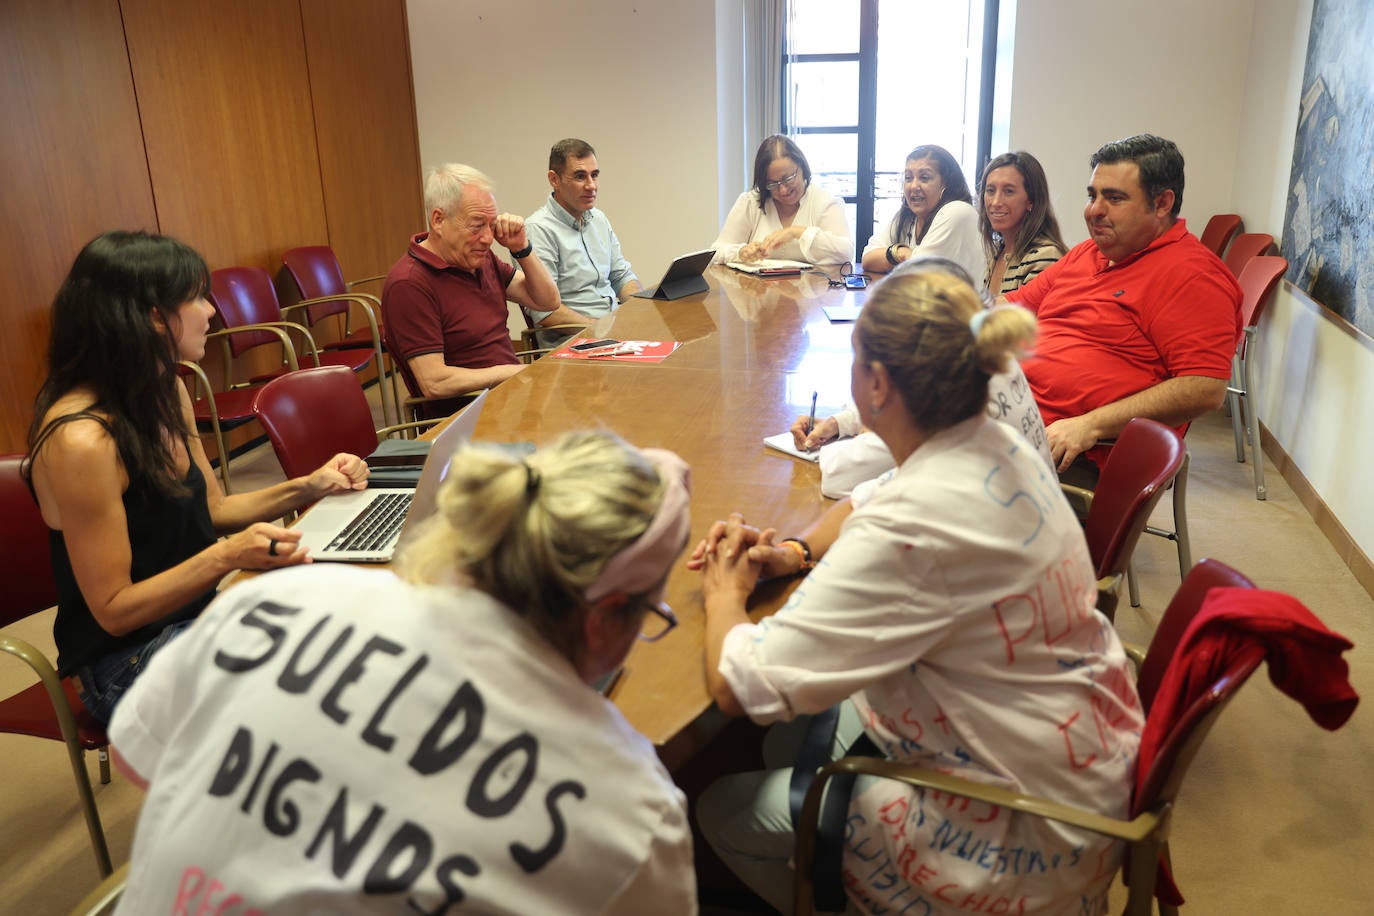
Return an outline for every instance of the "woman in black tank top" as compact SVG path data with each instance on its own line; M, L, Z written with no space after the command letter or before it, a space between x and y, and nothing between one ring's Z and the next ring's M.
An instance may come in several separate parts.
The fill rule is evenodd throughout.
M47 376L37 398L29 438L28 480L48 525L60 603L54 627L60 673L79 676L84 703L103 721L154 652L195 618L226 573L239 569L267 569L309 561L297 532L268 523L331 492L366 487L367 467L357 456L338 454L315 473L251 493L224 495L196 435L190 397L177 379L177 361L202 359L213 310L206 300L209 272L200 254L174 239L140 232L112 231L93 240L78 255L52 306Z

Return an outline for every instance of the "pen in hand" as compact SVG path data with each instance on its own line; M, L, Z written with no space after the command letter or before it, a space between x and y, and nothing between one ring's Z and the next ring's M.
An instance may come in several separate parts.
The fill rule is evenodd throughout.
M815 425L815 418L818 395L818 391L813 391L810 410L806 427L806 432L808 436L814 431Z

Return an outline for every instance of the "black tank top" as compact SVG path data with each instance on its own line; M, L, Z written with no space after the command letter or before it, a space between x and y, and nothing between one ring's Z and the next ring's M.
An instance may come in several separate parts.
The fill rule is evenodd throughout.
M183 483L187 491L182 496L168 497L144 483L131 482L123 497L132 554L131 581L139 582L172 567L202 551L216 541L208 506L205 479L195 462L191 461ZM196 617L216 594L213 587L192 601L158 621L117 638L97 624L76 582L63 533L50 529L50 550L58 598L58 608L54 626L59 675L67 676L83 666L123 648L139 646L149 641L168 625ZM84 410L58 418L42 430L30 452L34 457L55 428L75 420L89 419L99 423L113 436L108 420Z

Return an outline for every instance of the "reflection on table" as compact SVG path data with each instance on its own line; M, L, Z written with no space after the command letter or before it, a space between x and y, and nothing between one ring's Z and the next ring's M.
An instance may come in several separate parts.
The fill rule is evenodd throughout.
M826 276L812 271L796 278L764 281L717 266L708 271L709 292L669 302L633 299L620 308L606 334L622 340L678 340L684 345L660 364L639 364L546 357L493 390L476 431L477 440L549 442L568 430L610 428L637 446L671 448L693 466L693 543L713 521L733 511L786 532L799 530L823 510L817 467L764 448L762 437L786 430L796 416L807 412L816 391L822 416L848 401L851 324L830 324L821 308L864 293L828 288ZM722 724L706 691L702 653L704 625L699 577L679 563L670 576L666 598L681 618L679 628L662 642L637 644L611 697L631 723L655 743L669 768L678 768ZM774 611L792 586L791 581L766 587L756 595L755 617Z

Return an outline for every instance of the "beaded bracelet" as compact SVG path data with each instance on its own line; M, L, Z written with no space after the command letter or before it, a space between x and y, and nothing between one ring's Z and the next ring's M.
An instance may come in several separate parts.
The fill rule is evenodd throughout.
M787 545L798 553L801 560L801 571L808 571L816 566L810 546L802 539L793 537L782 540L779 545Z

